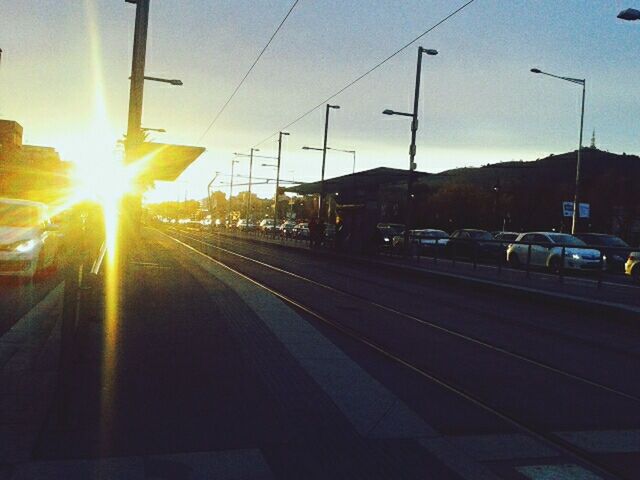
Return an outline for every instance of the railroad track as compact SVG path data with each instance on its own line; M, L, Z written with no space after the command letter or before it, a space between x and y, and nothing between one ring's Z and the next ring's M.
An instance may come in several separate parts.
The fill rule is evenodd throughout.
M435 373L405 358L364 334L320 312L312 306L308 305L265 283L210 255L202 250L212 249L292 278L369 305L405 319L492 351L509 358L573 380L631 401L640 403L640 397L583 377L468 335L442 326L416 316L309 278L197 238L179 231L174 231L183 239L155 230L182 246L245 279L260 288L269 292L297 310L307 315L373 350L378 354L453 393L525 433L553 447L607 478L625 479L608 465L594 458L592 454L568 442L556 435L491 405L480 397ZM194 242L202 248L195 247L187 241Z

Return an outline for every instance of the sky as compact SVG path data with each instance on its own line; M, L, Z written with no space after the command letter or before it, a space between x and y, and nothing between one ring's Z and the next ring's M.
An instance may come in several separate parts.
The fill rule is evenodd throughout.
M595 128L598 148L615 152L640 153L640 101L639 78L640 22L625 22L615 17L622 8L640 7L640 0L478 0L330 102L342 107L331 112L328 146L357 151L357 171L382 166L407 169L410 119L381 115L383 109L411 111L418 45L439 50L439 55L424 57L416 160L419 170L431 172L510 160L530 160L577 149L581 90L577 85L530 73L532 66L555 74L586 79L585 145ZM204 146L208 150L172 184L160 184L146 196L151 201L206 197L206 185L219 172L215 185L227 191L233 152L247 152L256 145L266 157L277 154L276 131L321 102L457 8L465 0L301 0L224 114L200 142L202 135L292 5L293 0L152 0L146 71L147 75L182 79L182 88L147 81L145 88L143 126L166 129L168 133L151 135L155 141ZM118 0L20 0L3 9L0 32L0 118L18 120L24 127L25 143L56 147L64 159L91 166L104 156L90 154L95 145L113 145L126 128L135 6ZM321 152L300 150L302 146L322 146L325 108L319 108L291 127L283 145L281 178L312 182L320 178ZM352 156L339 152L327 153L326 178L351 172ZM96 91L103 95L107 121L102 142L86 133L96 114ZM274 177L274 168L260 165L273 160L258 159L254 164L255 177ZM258 194L265 197L273 194L273 184L255 187ZM236 167L236 174L248 175L248 162L244 158Z

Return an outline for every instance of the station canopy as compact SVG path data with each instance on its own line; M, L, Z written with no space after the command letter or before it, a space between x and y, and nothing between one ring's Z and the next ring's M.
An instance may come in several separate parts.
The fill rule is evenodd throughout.
M203 147L177 145L149 142L145 142L134 149L132 156L135 162L141 162L140 178L144 180L153 181L173 181L177 179L183 171L197 159L205 150Z
M407 181L408 170L380 167L376 168L342 176L326 179L324 191L327 193L335 192L340 193L347 192L356 188L366 190L376 189L381 185L401 184ZM285 188L285 191L302 195L319 194L322 188L322 182L318 181L317 182L305 183ZM423 172L414 171L414 180L431 174Z

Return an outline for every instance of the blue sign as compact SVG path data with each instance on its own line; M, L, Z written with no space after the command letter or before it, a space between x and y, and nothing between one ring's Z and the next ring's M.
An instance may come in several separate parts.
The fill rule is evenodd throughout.
M586 203L579 203L579 218L590 218L590 204ZM563 217L572 217L573 215L574 202L569 201L565 201L563 204Z

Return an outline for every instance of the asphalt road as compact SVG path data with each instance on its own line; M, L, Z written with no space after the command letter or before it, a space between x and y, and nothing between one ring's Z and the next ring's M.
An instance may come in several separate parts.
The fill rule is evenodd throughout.
M53 468L61 461L117 456L132 469L138 456L147 478L189 478L186 453L199 452L208 459L231 452L243 452L238 463L256 469L252 475L220 478L272 478L254 473L264 467L276 478L493 478L516 479L559 478L563 471L575 472L566 478L636 478L640 467L640 371L640 326L526 300L509 298L497 292L454 289L434 281L416 281L366 267L346 264L301 252L200 233L146 230L123 282L113 318L81 319L68 385L67 422L52 410L34 448L34 458ZM400 405L405 413L397 417L385 415L369 425L367 415L378 407L391 412ZM243 274L299 305L292 310L275 301L273 294L238 274ZM613 471L586 477L581 469ZM471 452L472 464L453 451ZM415 414L410 423L401 421L409 410ZM557 477L531 476L536 469Z

